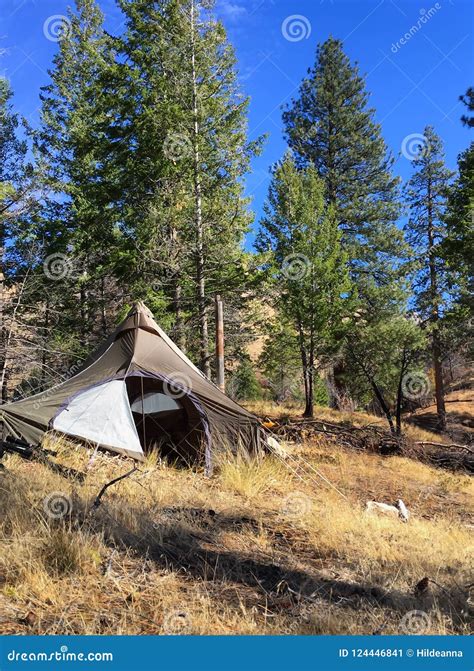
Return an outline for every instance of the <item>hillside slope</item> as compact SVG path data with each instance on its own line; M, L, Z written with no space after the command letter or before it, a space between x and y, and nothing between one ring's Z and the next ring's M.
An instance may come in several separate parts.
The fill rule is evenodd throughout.
M123 459L99 454L88 469L89 454L81 447L60 446L59 461L86 474L85 478L63 477L44 464L21 461L16 455L5 458L6 470L0 472L0 633L46 634L131 634L190 633L203 634L468 633L470 611L469 586L473 581L469 571L473 551L472 480L468 476L448 473L404 458L353 452L318 439L290 449L286 461L269 456L259 462L234 459L222 462L213 477L160 464L151 456L138 472L109 489L96 511L90 506L103 483L130 468ZM368 499L391 503L401 497L413 515L407 524L395 518L371 516L364 511ZM421 618L411 611L423 611Z

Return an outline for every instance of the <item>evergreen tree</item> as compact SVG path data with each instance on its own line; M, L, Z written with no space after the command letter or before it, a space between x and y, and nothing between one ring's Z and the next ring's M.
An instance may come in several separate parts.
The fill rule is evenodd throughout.
M236 400L249 401L259 400L262 396L262 388L256 376L253 364L249 356L246 352L242 352L238 365L231 375L227 387L227 393Z
M18 311L25 299L26 288L30 281L22 259L15 245L15 240L22 234L23 222L35 205L35 183L33 177L33 167L27 159L28 144L26 138L27 129L18 114L14 112L12 104L12 93L9 83L4 77L0 77L0 391L1 401L7 401L9 379L14 365L21 362L17 359L18 351L13 352L16 344Z
M109 111L104 107L103 85L106 71L112 66L114 54L109 39L103 29L103 15L94 0L76 0L76 12L69 11L68 28L63 34L50 72L51 83L41 90L42 110L41 127L36 137L36 146L43 170L44 180L49 196L43 211L43 232L41 236L46 266L55 260L62 265L62 271L57 273L46 270L50 299L63 314L57 329L62 328L66 337L72 330L86 349L108 332L116 310L108 311L118 290L113 275L121 235L118 222L110 205L115 195L105 148L103 126Z
M266 338L259 360L259 365L265 377L272 399L278 403L289 400L303 400L303 381L301 355L298 345L298 335L291 323L285 323L282 313L277 313L277 317L267 323Z
M401 415L406 395L410 394L409 398L421 397L429 391L429 384L425 375L418 370L423 366L423 355L426 345L424 334L419 325L405 314L394 316L390 314L382 318L362 312L354 322L347 336L346 345L347 358L351 365L350 373L347 377L347 384L352 393L366 405L369 399L375 398L377 411L381 411L387 420L392 433L401 435Z
M463 124L469 127L474 127L474 117L472 114L474 111L474 87L469 87L464 95L460 96L460 100L465 104L470 115L464 114L461 118Z
M393 161L382 138L380 126L374 121L374 110L368 106L369 94L356 64L352 64L343 50L342 42L331 37L317 47L316 62L300 85L299 95L285 110L283 116L287 138L300 166L313 165L324 184L324 196L326 204L331 206L342 234L342 244L348 255L351 277L357 286L359 299L372 309L379 304L381 293L391 302L388 289L397 294L401 275L400 262L406 255L402 234L395 224L400 212L398 179L392 175ZM330 373L333 405L339 407L339 399L347 397L344 382L347 362L340 358Z
M226 305L238 299L237 288L243 287L245 262L241 242L250 220L241 180L258 145L247 143L246 112L249 101L240 94L235 71L235 57L223 27L212 15L212 3L195 0L173 0L160 4L139 0L133 2L119 1L126 17L126 34L118 41L121 57L111 80L111 92L118 105L117 123L108 134L118 148L110 153L117 164L122 202L130 233L141 258L154 261L158 283L173 312L175 338L182 347L185 343L185 321L189 330L197 326L199 335L198 356L202 370L209 376L211 368L209 315L214 293L221 293Z
M425 320L430 332L432 361L434 370L438 425L439 430L446 430L446 413L445 409L443 371L442 367L443 351L441 335L441 322L449 298L450 277L449 270L441 254L442 245L448 235L445 220L449 184L452 174L445 166L442 142L432 127L427 126L424 131L426 143L424 148L413 161L414 173L406 186L406 197L410 208L409 221L405 228L407 240L414 250L418 265L413 284L416 311L421 319Z
M400 256L402 236L394 223L399 214L398 180L391 173L393 160L389 155L379 127L374 120L374 110L368 107L369 95L356 65L352 65L344 52L342 42L332 37L318 47L315 64L301 84L298 98L287 108L283 115L288 142L301 166L313 165L323 182L325 202L333 207L336 219L342 231L342 241L348 254L353 278L357 281L360 296L368 295L379 285L389 283L393 278L393 260Z
M300 171L291 155L287 154L283 160L274 170L258 245L262 251L269 249L272 253L277 289L277 305L286 319L291 322L297 334L303 372L305 393L305 416L313 416L315 369L327 363L328 359L338 347L344 331L344 320L354 308L353 288L349 278L347 254L343 250L341 244L341 234L331 208L327 208L324 201L324 186L313 165Z
M468 300L469 290L472 286L472 269L474 265L474 141L458 158L458 174L456 179L449 190L447 208L445 219L446 227L446 235L440 250L451 270L451 279L454 275L458 283L450 287L457 295L457 301L462 302Z
M458 174L449 191L447 210L445 219L446 223L447 235L440 248L440 252L450 270L450 290L453 300L443 321L443 339L447 345L447 353L451 375L453 380L453 360L463 367L465 360L472 360L472 325L474 285L473 275L474 255L474 141L458 158ZM464 125L474 126L463 118ZM471 96L471 111L473 89L469 89Z

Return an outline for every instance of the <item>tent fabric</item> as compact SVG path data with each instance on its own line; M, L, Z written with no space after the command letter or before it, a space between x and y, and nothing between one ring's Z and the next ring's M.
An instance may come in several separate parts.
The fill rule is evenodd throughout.
M143 456L143 452L128 400L127 388L124 380L113 380L82 392L70 401L67 406L58 413L52 422L52 428L57 431L75 437L79 437L93 443L113 449L118 452L139 459Z
M85 362L80 370L74 376L50 389L28 398L0 406L0 420L4 427L4 434L22 438L33 444L39 444L45 432L58 427L55 423L61 412L77 402L79 395L114 381L126 382L128 414L132 416L142 449L150 446L144 442L153 440L169 448L179 442L181 452L189 450L188 457L194 451L193 457L205 460L209 471L213 455L221 449L256 451L260 449L261 431L259 419L228 397L201 372L169 338L158 325L144 303L138 303L109 337ZM118 405L111 424L117 425L105 436L100 438L100 446L122 454L128 450L141 459L125 408L120 404L122 417L118 418ZM162 393L175 399L182 408L180 412L173 411L166 417L147 415L140 425L139 413L131 413L130 406L139 394ZM91 407L90 413L85 411L81 426L90 421L92 426L102 411ZM90 442L90 436L81 435L73 426L68 434ZM129 428L123 433L118 424L123 422ZM94 432L94 443L98 436Z

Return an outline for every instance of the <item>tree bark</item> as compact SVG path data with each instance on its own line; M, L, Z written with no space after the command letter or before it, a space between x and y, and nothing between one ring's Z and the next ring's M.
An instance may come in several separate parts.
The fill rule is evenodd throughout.
M371 377L369 380L375 395L389 424L390 430L393 435L397 433L394 425L392 415L388 406L377 384Z
M396 433L396 429L393 420L392 414L388 405L385 400L383 395L370 371L365 367L364 362L359 359L352 350L351 354L365 376L371 386L389 425L391 433L395 435Z
M105 279L102 275L100 282L101 300L101 319L102 335L107 338L108 333L108 329L106 308L105 285Z
M41 358L40 388L42 392L46 385L46 378L45 374L47 363L47 350L46 343L44 343ZM50 300L48 294L46 297L45 309L44 322L43 321L45 338L47 338L49 332L50 320Z
M303 413L303 417L313 417L313 394L312 371L310 371L309 359L304 340L303 328L301 324L298 324L298 336L300 348L300 352L303 371L303 376L305 395L305 408Z
M10 328L6 330L3 344L4 348L0 378L0 382L1 398L4 403L8 401L7 383L9 376L9 371L8 367L9 361L9 353L10 345L13 335L16 319L17 312L20 307L24 291L29 275L29 269L28 269L20 286L14 309L12 314Z
M432 195L430 185L428 185L428 256L429 262L430 284L431 313L432 335L432 356L435 380L435 391L437 411L437 429L441 431L446 431L446 413L444 395L444 385L442 365L442 351L439 333L439 320L440 318L438 304L438 281L436 265L433 216L433 208Z
M174 330L174 340L179 348L184 352L186 348L184 329L184 323L181 306L182 300L182 291L181 286L177 277L175 279L173 290L173 309L175 317Z
M311 330L309 358L307 374L308 384L308 393L306 399L306 405L303 417L313 418L314 414L314 345L314 334Z
M404 348L397 389L396 412L396 433L399 437L401 434L401 410L403 395L403 378L406 372L407 366L407 358L406 351Z
M196 21L196 15L195 0L191 1L191 52L192 76L193 134L193 160L195 213L196 243L196 274L199 323L200 357L200 366L203 373L210 379L211 372L209 351L208 320L205 290L204 238L204 229L202 213L202 191L200 175L199 135L200 131L198 109L197 77L196 72L196 47L195 43Z

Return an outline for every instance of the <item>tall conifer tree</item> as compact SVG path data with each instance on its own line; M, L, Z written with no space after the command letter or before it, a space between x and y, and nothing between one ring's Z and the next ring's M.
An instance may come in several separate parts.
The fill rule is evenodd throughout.
M450 283L449 270L442 256L442 245L447 236L447 230L445 220L449 183L453 173L445 167L443 145L433 128L428 126L424 129L425 145L413 161L414 173L407 184L406 191L407 200L410 207L409 221L405 229L407 240L414 250L418 264L418 271L415 275L413 286L417 311L430 327L432 361L434 370L438 425L439 430L446 430L446 418L442 361L443 353L441 334L441 322L448 301Z
M153 260L158 274L158 282L174 313L176 339L183 345L183 306L198 328L199 338L198 356L202 370L211 375L209 317L214 293L221 293L227 302L237 295L236 287L242 287L244 264L241 242L251 220L243 193L242 178L259 143L248 143L246 114L248 101L239 90L235 68L235 57L222 24L214 19L211 3L197 0L171 0L165 3L150 3L144 0L119 0L126 17L126 34L118 41L123 62L117 63L114 97L118 91L129 91L127 98L120 106L115 157L121 171L124 214L141 255Z
M374 120L374 110L368 107L369 96L363 78L344 52L342 42L332 37L318 47L315 64L301 84L299 95L285 111L283 117L288 141L300 166L314 165L324 184L326 202L334 208L336 219L342 231L342 240L348 254L353 277L357 281L360 297L369 294L376 287L390 282L393 278L393 261L400 255L402 235L395 225L400 210L397 179L391 173L393 160L389 155L378 124Z

